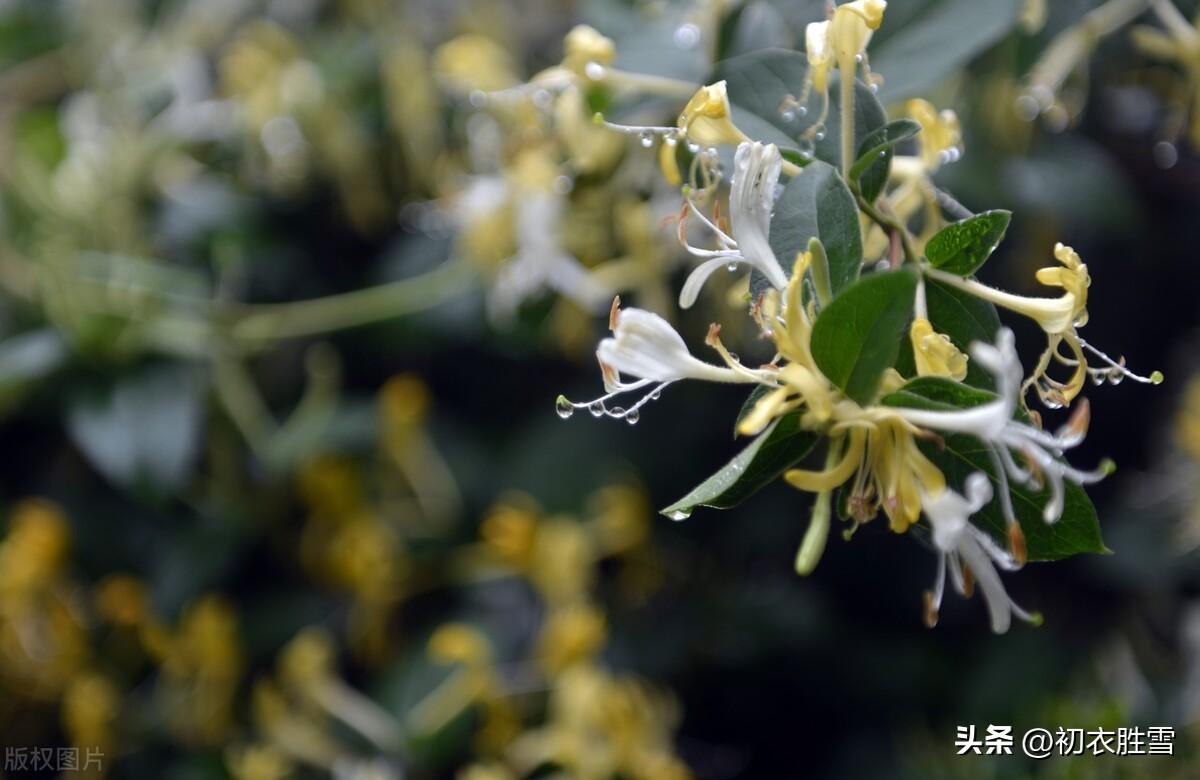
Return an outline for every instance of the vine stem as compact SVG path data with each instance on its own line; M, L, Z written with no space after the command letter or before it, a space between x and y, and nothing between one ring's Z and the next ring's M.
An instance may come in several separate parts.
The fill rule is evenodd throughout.
M854 161L854 139L855 135L854 106L854 79L853 70L842 67L840 71L840 136L841 168L843 179L849 181L849 171Z
M893 235L898 236L907 262L915 263L919 260L920 254L917 250L906 227L891 216L885 214L863 198L856 190L855 195L860 210L881 227Z
M313 299L274 304L247 305L233 321L229 331L234 341L251 344L308 336L354 327L429 309L459 293L474 273L464 262L448 262L420 276L395 281L364 289Z

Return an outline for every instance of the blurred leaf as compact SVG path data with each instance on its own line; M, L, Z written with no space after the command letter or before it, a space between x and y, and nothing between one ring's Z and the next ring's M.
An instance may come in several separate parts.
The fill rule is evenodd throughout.
M673 519L685 519L698 506L726 509L735 506L766 485L775 480L785 471L805 457L813 448L819 437L814 433L800 428L800 413L791 413L774 422L726 465L678 501L663 509L661 513Z
M769 48L790 49L794 43L793 33L779 9L764 0L755 0L737 8L723 21L719 51L722 59Z
M1102 542L1096 510L1083 489L1073 483L1065 482L1064 509L1061 518L1051 525L1042 519L1042 510L1049 497L1049 487L1036 492L1009 480L1008 485L1014 512L1025 536L1029 561L1052 561L1083 553L1109 552ZM972 518L975 524L1002 540L1006 539L1006 524L998 498L1002 486L995 473L987 447L975 437L962 434L944 436L944 445L923 441L918 443L926 456L942 470L951 486L960 487L971 473L982 471L988 475L997 496ZM885 396L881 401L883 405L943 411L969 408L996 400L996 394L938 377L924 377L911 381L899 390ZM1027 417L1018 409L1016 417L1028 421Z
M811 238L819 238L826 251L830 269L830 285L835 296L858 277L862 263L862 246L857 207L853 197L838 173L829 165L819 160L813 162L787 184L776 202L769 235L770 245L785 272L789 272L798 253L805 251ZM756 275L751 289L754 296L765 291L767 282L761 275Z
M63 365L68 359L68 349L61 335L54 329L46 328L17 335L0 343L0 405L11 398L27 385L45 377Z
M1024 0L992 0L986 3L975 0L928 0L914 16L914 23L901 26L869 50L871 69L883 75L884 81L879 98L890 104L925 92L936 86L955 71L968 63L1014 28ZM889 23L885 15L885 29Z
M111 481L126 487L146 488L155 493L166 494L178 489L189 477L198 445L203 414L204 382L201 374L190 366L177 364L154 366L119 380L114 386L99 394L78 396L71 402L66 417L68 434L93 466Z
M874 202L886 184L889 174L893 148L897 144L917 135L921 129L918 123L909 119L898 119L874 130L865 137L858 149L858 158L849 171L849 181L857 182L861 195L869 202Z
M821 311L813 327L811 346L813 358L823 373L852 399L861 404L869 403L874 397L884 370L894 364L911 315L916 285L916 276L906 268L868 275L849 286Z
M1003 239L1011 219L1011 212L1004 210L994 210L984 212L946 226L932 237L926 245L925 253L928 260L935 267L962 276L970 275L980 268Z

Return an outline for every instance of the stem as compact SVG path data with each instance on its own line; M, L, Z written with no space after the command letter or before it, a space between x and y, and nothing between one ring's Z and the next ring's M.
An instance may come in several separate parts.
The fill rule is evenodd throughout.
M242 315L233 322L230 333L235 341L254 343L307 336L359 326L428 309L459 293L472 274L469 266L461 262L448 262L422 275L368 288L320 298L284 303L246 306Z
M840 67L840 133L841 167L843 179L849 180L848 173L854 161L854 139L855 135L854 108L854 78L853 69Z
M831 490L825 490L818 493L814 503L810 523L803 539L795 561L795 571L802 576L810 575L819 562L827 543L831 518ZM825 470L832 469L841 458L842 439L830 442L826 457Z
M868 202L856 191L856 197L860 210L881 227L893 235L898 236L902 245L906 261L916 263L921 255L916 249L911 236L905 226L894 218L884 213Z

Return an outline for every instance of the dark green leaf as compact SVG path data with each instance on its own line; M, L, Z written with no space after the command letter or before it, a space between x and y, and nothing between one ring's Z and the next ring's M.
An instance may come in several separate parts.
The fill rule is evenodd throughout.
M814 160L804 171L789 182L776 202L771 224L769 239L772 250L786 272L790 271L797 254L806 250L810 239L819 238L826 251L830 270L830 285L835 296L858 277L862 263L862 246L857 207L853 197L837 172L829 164ZM765 279L757 279L752 286L752 293L756 295L765 289Z
M993 304L939 282L926 279L926 300L929 319L936 331L947 335L959 350L967 353L971 344L978 341L992 344L1001 324L996 308ZM991 374L973 361L968 361L966 383L983 389L994 389L994 381Z
M972 274L985 262L1003 238L1011 219L1011 212L1004 210L993 210L978 214L947 226L934 235L927 243L925 251L926 257L933 266L954 274L965 276Z
M862 404L869 403L874 397L883 372L895 362L901 340L905 335L911 317L916 283L916 276L907 268L868 275L849 286L822 310L813 328L811 346L813 357L821 371L852 399Z
M1066 482L1063 514L1057 522L1048 525L1042 518L1042 511L1049 497L1049 488L1036 491L1008 481L1014 512L1025 536L1029 561L1052 561L1083 553L1108 552L1102 541L1096 511L1083 489L1073 483ZM996 399L993 393L965 386L944 378L926 377L911 381L899 390L880 399L884 405L945 411L973 407ZM944 443L919 442L921 449L943 472L952 487L960 488L970 474L980 470L987 474L997 494L1002 489L986 446L974 436L954 434L944 437ZM997 497L973 517L973 522L1003 541L1006 537L1006 523ZM1018 418L1028 419L1025 415L1018 413Z
M815 445L819 437L815 433L799 428L800 413L796 412L785 416L771 424L726 465L678 501L662 510L662 514L677 520L685 518L699 505L723 509L733 507L778 477L805 457Z
M857 151L858 157L849 172L849 180L857 183L861 193L868 202L874 202L886 184L890 169L890 165L894 145L917 135L922 130L918 123L910 119L898 119L872 131L863 140Z
M778 136L768 130L768 125L790 139L789 145L796 145L820 117L823 97L811 93L803 111L784 111L786 98L796 99L802 94L808 69L804 53L781 49L764 49L732 58L719 63L709 83L725 79L734 123L753 139L770 143L779 143ZM825 121L824 135L813 143L813 156L840 168L840 99L836 72L829 82L829 108ZM859 81L855 84L855 146L856 150L867 135L887 122L886 113L870 89Z
M884 34L870 49L871 68L885 77L879 98L890 104L923 93L936 86L1008 33L1015 24L1025 0L930 0L918 8L913 6L911 24L899 19L885 19Z

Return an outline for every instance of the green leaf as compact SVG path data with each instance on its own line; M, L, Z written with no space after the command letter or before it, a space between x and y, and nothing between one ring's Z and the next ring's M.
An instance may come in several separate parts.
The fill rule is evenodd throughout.
M870 274L849 286L822 310L814 325L811 340L813 358L823 373L852 399L861 404L869 403L874 398L883 372L895 362L901 341L905 336L911 316L917 278L908 268Z
M182 486L190 475L200 442L204 395L204 377L200 372L187 365L157 365L123 378L110 388L73 399L66 415L67 430L76 445L99 472L118 485L146 490L156 495L167 495Z
M735 437L737 427L741 422L754 408L758 402L760 400L774 389L766 385L756 385L744 401L735 419L734 430L735 428Z
M725 79L735 125L752 138L767 143L780 143L777 131L790 139L789 145L795 145L820 117L823 97L811 93L803 111L783 112L785 98L797 99L802 93L808 70L807 60L803 53L784 49L765 49L728 59L719 64L708 83ZM829 103L824 135L813 144L813 157L840 168L840 102L837 73L830 78ZM865 84L855 82L855 149L873 131L887 123L886 113L876 97Z
M858 157L849 172L849 180L857 185L861 194L869 202L874 202L886 184L890 170L890 165L894 146L903 141L916 136L921 130L920 124L910 119L897 119L867 134L857 151Z
M817 237L825 248L829 263L831 288L835 296L858 278L862 263L862 246L857 207L853 197L835 168L815 159L804 171L789 182L776 202L769 235L770 246L785 272L790 272L797 254L806 250L810 239ZM766 289L766 278L752 280L752 294L757 295Z
M925 256L934 267L962 276L970 275L983 265L1003 238L1011 219L1011 212L1004 210L991 210L945 226L926 243Z
M673 519L685 519L698 506L726 509L735 506L772 481L801 460L812 450L819 438L817 434L800 428L800 412L794 412L775 421L728 463L681 499L660 511Z
M1042 518L1042 510L1049 498L1049 488L1037 491L1016 484L1008 482L1015 515L1026 539L1028 559L1032 561L1054 561L1082 553L1104 553L1108 551L1102 541L1097 514L1092 502L1082 488L1070 482L1065 483L1063 514L1057 522L1048 525ZM966 408L996 400L993 393L965 386L944 378L926 377L912 381L880 400L883 405L944 411ZM998 494L1001 488L986 445L975 437L963 434L954 434L944 437L944 443L918 442L927 457L942 470L951 486L960 487L971 473L982 471L992 480L994 493ZM1006 540L1006 523L997 497L973 517L973 522L1002 541ZM1018 411L1018 418L1029 419Z
M995 305L979 299L967 293L928 278L925 283L927 310L930 321L936 331L947 335L960 351L967 353L971 344L975 342L993 343L1001 324ZM968 361L966 383L973 386L989 390L994 388L994 380L991 374L973 361Z
M1025 0L928 0L927 2L907 4L908 19L897 17L902 7L898 2L889 8L881 36L873 42L869 52L872 69L885 77L879 98L889 104L926 92L939 84L1013 29Z

